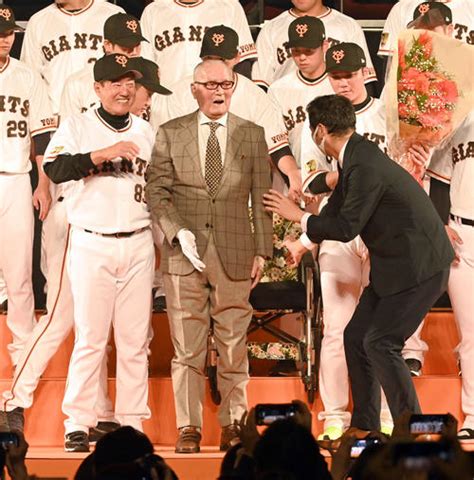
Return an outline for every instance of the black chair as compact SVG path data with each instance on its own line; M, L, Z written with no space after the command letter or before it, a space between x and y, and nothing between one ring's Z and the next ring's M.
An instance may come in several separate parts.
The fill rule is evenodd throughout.
M303 258L298 269L297 279L271 282L261 282L251 292L250 301L254 309L252 320L248 330L248 335L260 329L271 334L278 341L274 342L248 342L249 358L273 360L295 360L310 403L314 401L315 394L318 388L318 378L321 342L322 338L322 309L318 267L309 251ZM303 324L303 331L302 338L297 338L276 326L273 322L290 313L300 313Z

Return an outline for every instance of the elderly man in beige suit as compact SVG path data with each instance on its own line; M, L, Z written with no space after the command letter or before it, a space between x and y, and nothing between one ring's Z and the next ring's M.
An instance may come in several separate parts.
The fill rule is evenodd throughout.
M198 111L171 121L159 128L151 164L148 170L147 201L165 236L161 261L167 298L170 327L175 353L172 363L172 375L179 435L175 451L179 453L196 453L200 447L207 333L212 317L219 356L218 381L222 398L218 415L222 430L220 448L224 451L238 441L236 422L247 408L246 387L248 380L248 364L246 348L246 332L251 318L252 308L249 302L249 292L260 279L265 257L272 256L272 220L263 208L262 196L271 186L270 169L263 128L228 113L234 84L231 70L221 60L206 60L196 67L191 90L199 105ZM248 203L250 195L254 218L249 218Z

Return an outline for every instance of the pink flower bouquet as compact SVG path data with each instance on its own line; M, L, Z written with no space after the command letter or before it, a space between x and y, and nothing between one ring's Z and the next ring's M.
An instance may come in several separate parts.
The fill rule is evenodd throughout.
M412 161L408 152L409 148L415 144L422 144L428 147L436 147L453 131L453 114L459 99L459 93L457 85L450 74L444 70L433 53L432 32L422 31L417 38L413 37L412 42L400 38L398 46L397 91L398 108L399 134L392 151L396 160L414 176L420 182L425 170Z

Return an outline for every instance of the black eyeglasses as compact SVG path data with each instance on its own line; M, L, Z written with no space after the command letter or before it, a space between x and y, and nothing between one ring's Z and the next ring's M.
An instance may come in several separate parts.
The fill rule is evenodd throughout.
M234 81L230 81L216 82L215 81L201 82L196 81L192 83L202 85L208 90L216 90L219 86L224 90L232 89L235 83Z

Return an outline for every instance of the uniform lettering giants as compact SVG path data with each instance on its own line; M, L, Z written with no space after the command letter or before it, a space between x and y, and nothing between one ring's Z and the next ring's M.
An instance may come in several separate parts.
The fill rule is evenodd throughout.
M74 33L72 43L64 34L55 39L50 40L47 45L40 47L46 61L50 62L55 57L61 53L75 49L86 49L94 51L101 51L101 47L103 38L102 35L82 33Z

